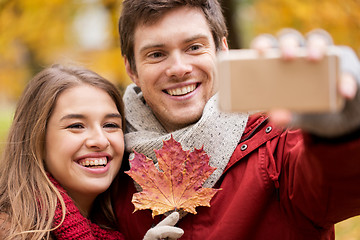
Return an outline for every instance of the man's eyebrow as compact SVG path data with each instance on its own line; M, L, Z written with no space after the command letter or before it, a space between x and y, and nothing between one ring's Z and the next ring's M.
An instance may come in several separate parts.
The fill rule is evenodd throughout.
M207 41L208 37L208 36L204 34L199 34L192 36L188 38L183 41L184 43L188 43L199 39L206 39ZM157 48L161 48L165 46L165 44L150 44L152 43L148 44L144 46L140 49L140 52L143 52L147 50L148 49Z
M165 46L164 44L149 44L144 46L140 49L140 53L146 51L148 49L157 48L161 48Z
M192 36L184 41L185 42L187 43L190 42L200 39L206 39L207 41L208 37L209 36L202 34L199 34Z

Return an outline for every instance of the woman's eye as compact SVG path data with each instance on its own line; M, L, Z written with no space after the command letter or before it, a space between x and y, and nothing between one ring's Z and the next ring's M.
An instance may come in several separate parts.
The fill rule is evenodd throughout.
M66 127L66 128L71 129L81 129L85 127L83 125L79 123L74 123L76 124L72 124Z
M104 123L104 128L120 128L120 126L118 124L114 123L106 123L105 125Z

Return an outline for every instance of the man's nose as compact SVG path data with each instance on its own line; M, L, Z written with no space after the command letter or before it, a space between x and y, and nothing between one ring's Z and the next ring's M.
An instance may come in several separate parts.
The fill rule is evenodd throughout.
M189 62L188 57L183 54L180 52L174 52L176 53L172 53L169 57L169 65L167 69L166 70L166 75L169 77L183 78L184 76L192 71L192 66Z

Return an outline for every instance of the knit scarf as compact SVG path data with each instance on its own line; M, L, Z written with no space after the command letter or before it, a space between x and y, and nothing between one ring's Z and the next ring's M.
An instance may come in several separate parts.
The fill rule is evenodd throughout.
M56 186L60 193L64 201L66 206L66 210L65 219L59 227L57 226L61 223L62 215L62 207L59 201L58 202L53 221L53 227L58 227L50 233L55 239L94 240L100 240L104 239L115 240L125 240L122 234L114 230L100 228L98 225L93 223L82 215L77 207L73 201L66 192L64 188L48 173L49 180Z
M135 151L143 154L157 163L154 149L161 149L164 140L168 140L172 135L176 141L180 142L184 150L190 150L204 148L204 151L210 156L209 165L217 168L204 184L203 187L213 187L222 174L244 131L248 118L248 114L232 114L220 112L218 108L218 99L217 95L213 96L208 102L205 107L201 118L195 123L179 130L169 133L161 125L144 99L141 90L135 84L131 84L127 88L124 95L125 113L127 128L125 135L126 151L130 152ZM130 158L133 157L131 153Z

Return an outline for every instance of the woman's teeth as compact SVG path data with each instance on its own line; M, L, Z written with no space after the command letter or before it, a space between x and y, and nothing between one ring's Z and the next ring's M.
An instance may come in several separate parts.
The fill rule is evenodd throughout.
M81 160L78 163L83 166L86 167L92 167L94 168L103 167L107 165L107 161L108 162L106 157L102 157L104 158L89 158Z
M191 84L193 85L189 85L179 88L171 89L167 90L167 93L172 96L175 96L184 95L195 90L196 86L196 84Z

